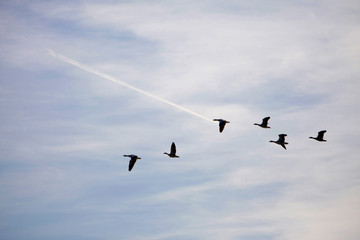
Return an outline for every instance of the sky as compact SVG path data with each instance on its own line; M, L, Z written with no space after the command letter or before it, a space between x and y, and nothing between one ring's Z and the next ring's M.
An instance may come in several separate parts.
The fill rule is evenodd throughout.
M360 5L358 1L313 0L197 1L110 1L73 1L14 0L0 2L0 238L10 240L116 240L120 239L145 240L239 239L244 240L358 240L360 236L360 163L359 159L360 81ZM137 161L132 171L128 171L129 160L123 154L135 154L142 158ZM281 133L286 133L287 149L268 141L277 139ZM215 118L222 118L231 121L220 134L217 122L207 121ZM172 142L176 142L178 159L172 159L162 153L169 151ZM327 130L324 143L308 138L322 130ZM88 71L55 56L51 51L86 66ZM151 97L145 92L196 113L195 115ZM270 115L269 130L254 126ZM128 84L144 92L126 88L117 82ZM117 80L110 82L104 75Z

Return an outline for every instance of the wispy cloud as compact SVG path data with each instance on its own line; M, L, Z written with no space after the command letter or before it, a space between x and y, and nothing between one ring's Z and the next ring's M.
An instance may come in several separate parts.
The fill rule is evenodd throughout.
M22 239L31 235L33 239L191 239L355 239L359 234L359 167L357 142L359 131L356 127L360 114L358 109L359 69L357 65L359 58L358 4L354 1L321 1L314 3L277 1L269 5L261 0L248 3L211 1L196 3L185 1L181 3L158 1L147 3L142 1L117 3L105 2L30 2L17 1L1 5L1 69L0 105L1 115L0 206L1 210L0 229L5 239ZM214 118L224 118L231 122L220 135L215 124L211 125L182 111L169 111L169 105L177 109L185 107L196 113ZM280 133L288 133L288 150L268 142ZM131 172L127 171L128 161L121 154L134 153L142 157ZM168 150L172 141L177 143L179 159L170 159L162 153ZM326 128L326 144L307 138ZM262 129L252 124L269 115L271 129ZM53 56L43 54L44 45L64 55L50 51ZM112 81L99 81L100 76ZM76 67L62 63L59 59Z

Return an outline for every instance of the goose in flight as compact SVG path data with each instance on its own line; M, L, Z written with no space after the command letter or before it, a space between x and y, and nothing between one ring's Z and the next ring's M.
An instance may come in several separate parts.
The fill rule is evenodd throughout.
M270 118L271 117L267 117L263 118L263 119L261 124L255 123L253 124L256 125L257 125L263 128L270 128L268 125L268 121Z
M166 154L171 158L178 158L180 157L176 155L176 146L174 142L172 142L170 153L164 152L164 154Z
M228 123L230 123L230 122L223 119L213 119L213 121L219 121L219 128L220 134L224 129L225 125Z
M129 166L128 170L131 171L135 164L137 160L138 159L142 159L136 155L132 154L130 155L122 155L125 157L130 157Z
M279 134L279 139L276 141L271 140L270 142L271 142L281 145L285 150L286 148L286 146L285 145L289 143L285 142L285 136L286 138L287 134Z
M316 138L314 137L309 137L309 138L317 140L318 141L325 142L328 140L323 139L324 135L326 132L326 130L321 130L323 131L319 131L317 137Z

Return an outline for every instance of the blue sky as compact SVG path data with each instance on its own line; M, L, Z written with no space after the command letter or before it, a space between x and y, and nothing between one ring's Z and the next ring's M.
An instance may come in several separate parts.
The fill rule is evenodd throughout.
M360 6L357 1L216 1L63 1L19 1L0 2L0 120L0 239L54 240L61 239L88 240L102 239L159 240L170 239L315 240L359 239L360 204L359 121ZM150 93L178 104L208 118L223 118L230 121L221 135L216 122L210 122L85 71L49 55L45 48L51 49L70 58ZM287 133L287 151L268 141L277 139L279 133ZM133 153L141 157L131 172L127 172L128 160L122 155ZM162 153L168 151L173 140L177 144L179 159L171 159ZM271 129L262 129L252 124L269 115ZM325 135L326 144L308 139L324 129L328 131Z

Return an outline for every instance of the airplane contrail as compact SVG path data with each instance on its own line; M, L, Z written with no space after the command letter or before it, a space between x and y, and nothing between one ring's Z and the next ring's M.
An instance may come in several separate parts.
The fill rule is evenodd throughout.
M111 81L128 88L142 94L172 106L177 108L178 109L186 112L203 119L209 121L213 122L212 119L208 118L179 105L165 99L161 98L143 90L133 86L114 77L94 69L88 66L76 61L61 54L57 53L51 49L45 48L51 56L52 56L60 60L65 62L82 69L90 73L94 74L103 78Z

